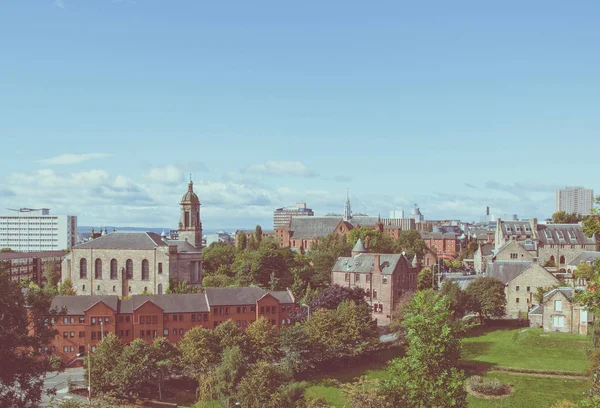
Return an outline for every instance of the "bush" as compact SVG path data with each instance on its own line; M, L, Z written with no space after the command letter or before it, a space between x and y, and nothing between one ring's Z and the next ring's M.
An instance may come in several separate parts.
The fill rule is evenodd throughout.
M504 384L497 379L496 378L490 379L483 378L479 376L474 376L469 379L469 383L470 389L474 392L488 396L499 396L506 395L510 393L510 385Z

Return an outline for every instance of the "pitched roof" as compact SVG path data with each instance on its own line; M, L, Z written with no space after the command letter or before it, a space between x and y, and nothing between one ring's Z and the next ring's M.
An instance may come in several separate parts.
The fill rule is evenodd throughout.
M600 259L600 252L596 251L583 251L582 253L575 258L569 262L569 265L578 265L583 262L594 262L598 259Z
M524 261L508 260L506 261L500 261L488 262L486 270L486 276L497 278L506 284L522 273L523 271L531 266L531 261Z
M551 291L545 293L544 296L544 303L555 294L559 293L563 294L566 298L570 300L575 294L576 292L580 291L580 290L569 287L560 287L550 290Z
M515 235L519 236L520 235L524 235L531 236L533 233L530 222L528 221L501 221L500 224L502 235L506 236Z
M126 301L122 301L121 313L132 313L126 310L130 307L133 312L134 311L148 301L153 303L162 309L164 313L208 312L209 310L204 294L170 294L166 295L135 295L130 298L130 304L125 304Z
M456 283L461 290L465 290L475 279L482 277L482 275L463 275L460 273L444 273L443 276L443 280L448 280L454 283Z
M538 225L538 238L540 243L543 244L588 245L595 245L596 241L594 237L587 237L579 224L550 224L548 225Z
M347 221L355 227L362 226L376 226L379 220L379 217L370 216L364 215L353 215L351 219Z
M352 250L352 252L357 252L362 253L367 252L363 244L361 239L359 238L354 246Z
M459 239L459 234L458 234L451 232L421 232L421 238L424 239Z
M375 254L371 253L361 253L351 257L339 257L331 270L334 272L361 273L372 273L374 268ZM405 256L398 254L379 254L380 258L380 267L382 274L391 275L398 266L399 266L406 271L412 267L409 261Z
M52 257L62 257L68 254L63 250L58 251L48 251L26 252L20 252L14 251L0 252L0 261L10 260L15 259L43 258Z
M113 232L88 241L73 248L76 249L153 249L159 246L168 246L168 244L161 239L160 235L153 232Z
M242 287L240 288L206 288L205 293L209 307L215 306L236 305L254 305L258 299L268 292L258 287Z
M272 296L279 300L280 303L294 303L295 301L294 297L293 296L289 291L271 291L273 292L269 292Z
M535 314L536 315L542 315L543 313L543 305L536 305L529 311L529 315Z
M313 217L292 217L290 224L290 231L293 232L293 238L298 239L310 239L324 237L332 233L342 220L342 217L332 216Z
M52 306L59 309L65 308L67 311L67 315L84 315L86 310L98 303L103 302L109 307L118 312L119 300L118 296L106 295L93 295L91 296L55 296L52 302Z

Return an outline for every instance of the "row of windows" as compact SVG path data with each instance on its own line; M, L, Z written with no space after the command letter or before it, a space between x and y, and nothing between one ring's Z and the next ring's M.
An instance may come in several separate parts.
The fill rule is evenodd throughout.
M96 258L94 265L94 279L103 279L103 266L102 259ZM141 276L142 280L150 280L149 265L148 260L144 259L141 263ZM113 258L110 262L110 279L114 280L118 279L118 261ZM127 258L125 268L125 279L133 279L133 260ZM80 279L87 279L87 259L83 257L80 261ZM157 274L163 274L163 264L159 261Z
M354 282L360 282L361 280L361 274L359 273L354 273ZM351 277L352 273L345 273L345 281L350 282ZM383 275L382 278L382 283L387 285L388 281L388 276ZM370 283L371 279L371 274L366 274L365 277L365 281Z
M158 284L157 287L157 294L163 294L163 286L162 284ZM86 284L82 285L82 291L85 292L86 290ZM101 286L99 285L97 285L97 291L101 291ZM116 292L116 286L112 286L112 291L115 292ZM132 291L132 289L130 285L128 288L128 292L131 293ZM144 292L148 292L148 287L144 287Z

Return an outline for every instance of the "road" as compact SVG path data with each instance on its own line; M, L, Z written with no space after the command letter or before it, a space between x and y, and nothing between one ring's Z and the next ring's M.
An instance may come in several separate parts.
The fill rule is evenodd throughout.
M56 389L56 394L54 397L54 401L74 399L87 400L77 395L68 393L68 384L69 378L73 381L84 381L84 372L82 367L77 368L69 368L61 372L51 372L47 374L44 380L44 390ZM45 407L50 402L51 398L50 396L44 395L40 404L41 407Z

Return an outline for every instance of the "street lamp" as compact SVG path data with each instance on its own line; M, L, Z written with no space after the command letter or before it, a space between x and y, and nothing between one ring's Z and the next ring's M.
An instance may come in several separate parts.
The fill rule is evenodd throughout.
M306 307L307 309L307 321L310 317L310 306L306 304L301 304L301 307Z

